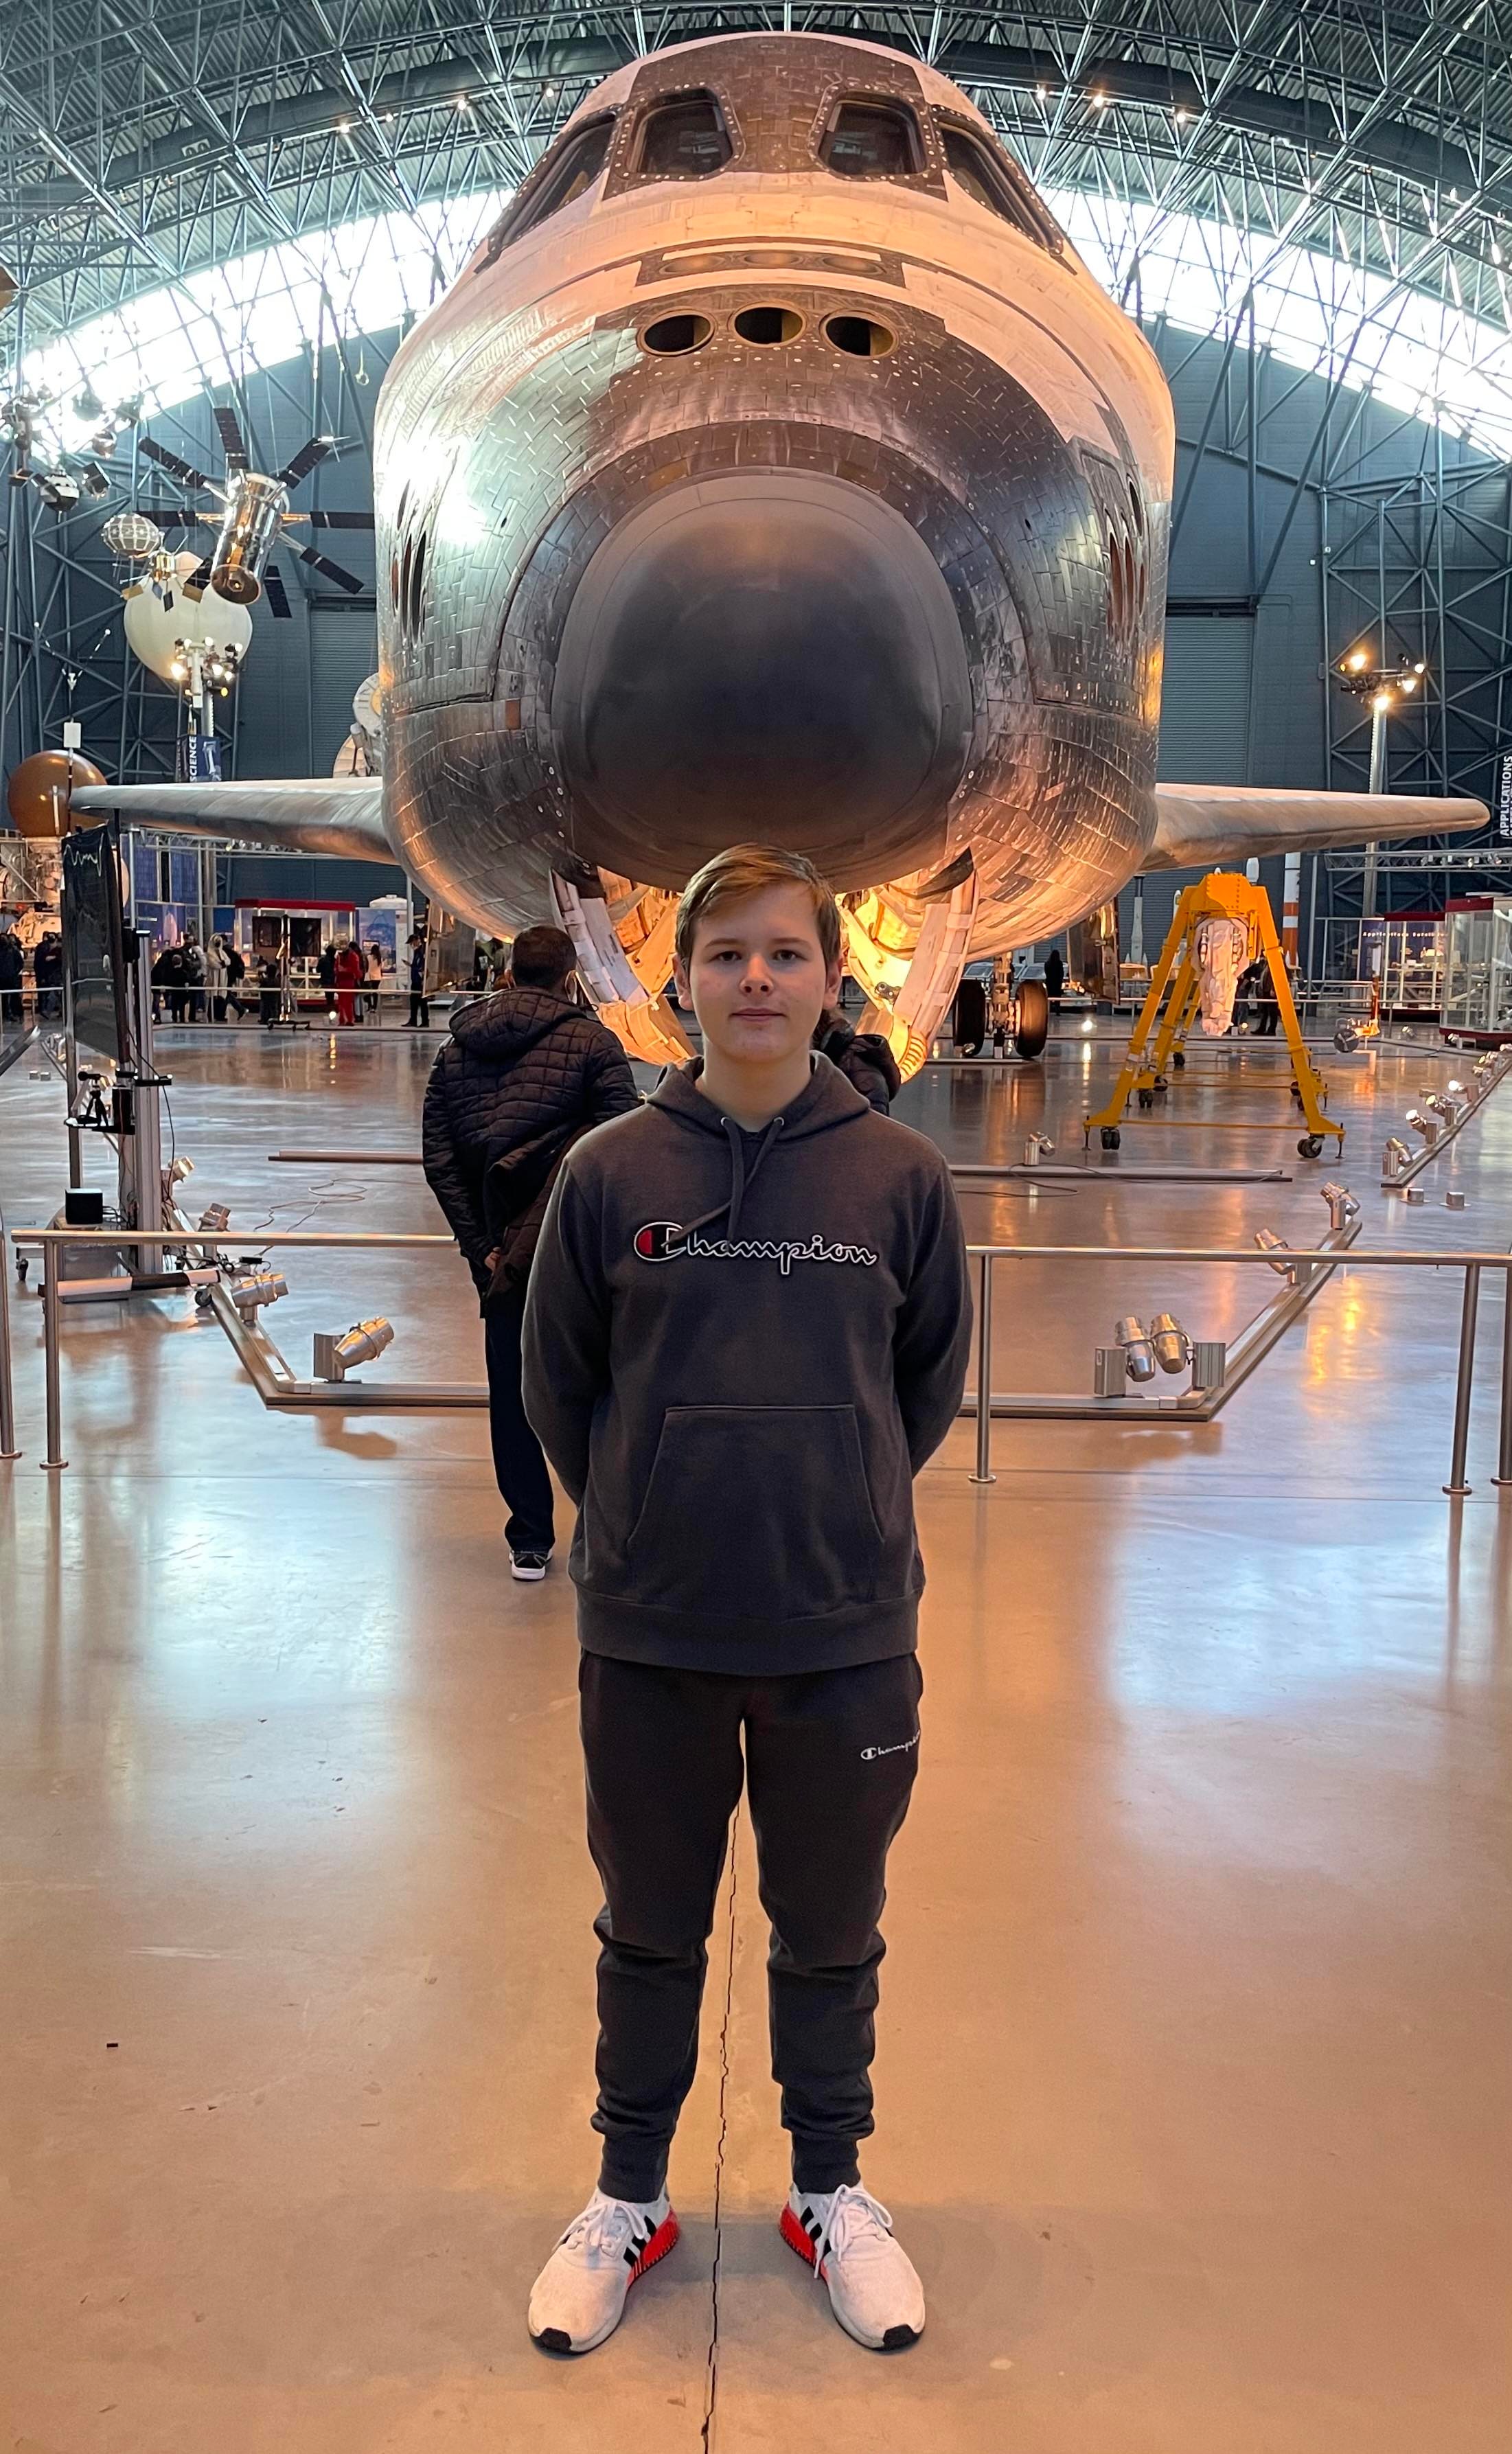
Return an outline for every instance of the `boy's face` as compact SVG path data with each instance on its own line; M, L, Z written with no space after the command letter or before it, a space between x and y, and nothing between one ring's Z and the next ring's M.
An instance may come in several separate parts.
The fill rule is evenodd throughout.
M692 1004L705 1039L728 1061L767 1065L778 1063L808 1048L822 1011L838 997L840 967L828 967L819 941L811 896L796 883L772 886L721 905L698 924L689 963L674 963L679 999Z

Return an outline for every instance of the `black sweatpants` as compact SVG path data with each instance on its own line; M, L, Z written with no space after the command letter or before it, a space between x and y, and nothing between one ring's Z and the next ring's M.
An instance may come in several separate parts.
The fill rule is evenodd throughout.
M606 1894L598 1919L598 2102L593 2124L604 2140L599 2186L611 2196L650 2201L662 2189L675 2123L695 2073L706 1950L731 1818L745 1780L757 1853L760 1897L773 1929L768 1963L773 2067L799 2188L823 2192L858 2180L857 2142L873 2131L871 2078L886 1853L906 1814L917 1761L922 1679L915 1654L846 1668L761 1679L663 1668L584 1653L580 1666L581 1728L586 1760L589 1844Z
M549 1471L541 1446L526 1418L521 1394L521 1334L524 1311L524 1290L517 1295L492 1300L485 1314L485 1343L493 1457L497 1485L511 1512L506 1524L506 1540L514 1552L550 1552L554 1543L554 1499Z

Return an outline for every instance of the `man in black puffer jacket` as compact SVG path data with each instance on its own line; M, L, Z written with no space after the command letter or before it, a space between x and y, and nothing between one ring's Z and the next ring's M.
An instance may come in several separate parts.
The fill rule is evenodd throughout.
M839 1070L877 1115L890 1116L892 1102L901 1088L901 1076L887 1041L877 1034L858 1034L837 1006L824 1010L814 1036L813 1045Z
M565 932L542 925L518 935L504 987L453 1014L451 1034L431 1073L423 1111L423 1168L474 1278L483 1309L494 1460L499 1487L511 1512L506 1528L515 1579L532 1582L543 1577L554 1545L553 1491L541 1446L525 1419L520 1392L520 1339L529 1253L511 1252L506 1270L490 1218L490 1170L529 1145L558 1159L575 1135L636 1107L637 1097L628 1059L614 1034L567 996L575 955Z

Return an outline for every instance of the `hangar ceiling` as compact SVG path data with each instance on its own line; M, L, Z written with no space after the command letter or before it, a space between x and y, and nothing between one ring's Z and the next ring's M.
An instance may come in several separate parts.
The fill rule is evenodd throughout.
M1504 256L1512 241L1512 95L1504 23L1488 0L1063 0L1037 11L944 8L486 9L458 0L226 0L212 11L180 0L30 0L0 10L0 261L23 287L6 336L30 350L150 291L178 295L194 273L346 225L399 215L433 252L449 207L479 192L513 186L592 82L630 55L720 27L856 31L924 54L972 92L1068 217L1074 236L1127 305L1204 331L1267 339L1291 317L1293 359L1370 381L1394 350L1400 398L1512 456L1512 350Z

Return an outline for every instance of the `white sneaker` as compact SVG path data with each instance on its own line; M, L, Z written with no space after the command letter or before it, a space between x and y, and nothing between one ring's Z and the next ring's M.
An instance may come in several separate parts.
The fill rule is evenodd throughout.
M926 2323L924 2295L917 2272L894 2236L890 2213L863 2188L845 2184L832 2193L800 2193L794 2185L779 2223L783 2238L827 2285L835 2317L845 2331L865 2347L879 2350L902 2349L917 2341Z
M665 2191L653 2203L635 2203L610 2198L597 2189L565 2232L535 2282L529 2303L528 2323L532 2338L541 2348L559 2354L584 2354L604 2342L619 2323L630 2286L675 2246L680 2230Z

